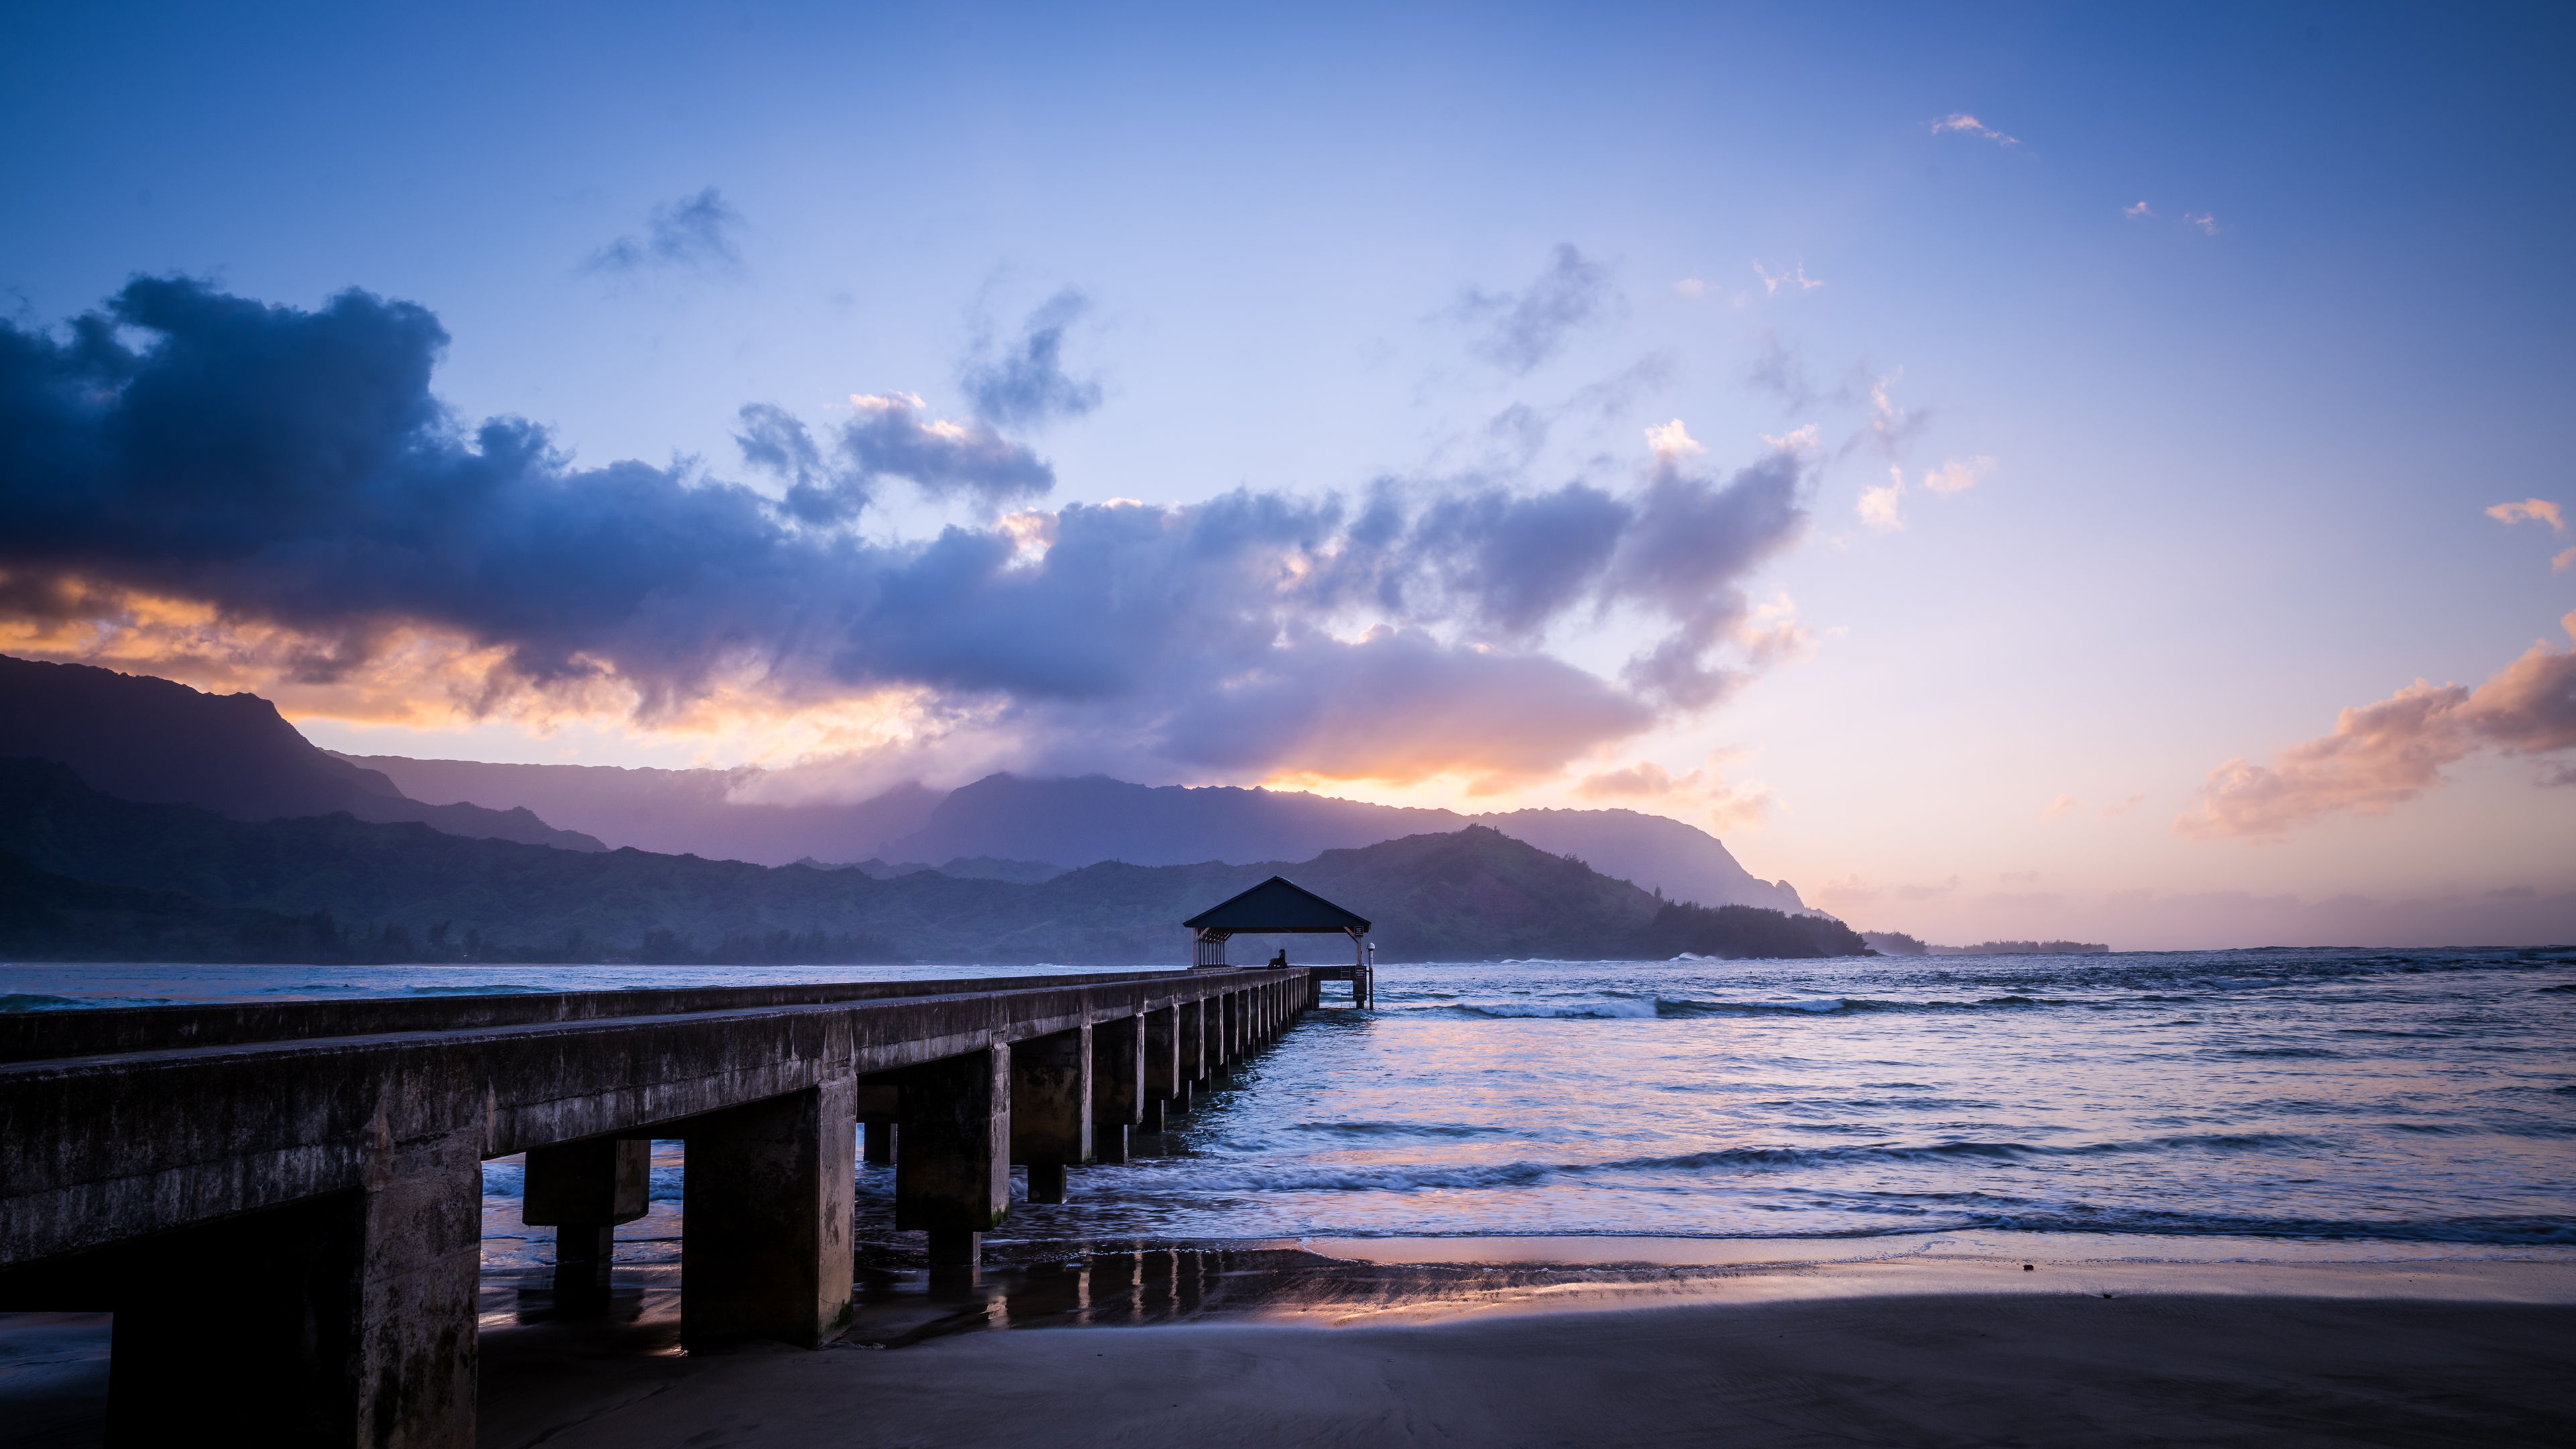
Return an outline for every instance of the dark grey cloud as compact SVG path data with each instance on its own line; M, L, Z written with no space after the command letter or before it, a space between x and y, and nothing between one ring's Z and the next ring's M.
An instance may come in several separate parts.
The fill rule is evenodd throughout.
M20 615L110 617L134 596L193 601L236 623L278 626L308 639L304 675L323 680L374 659L402 629L427 629L498 654L500 676L539 687L614 672L660 718L751 670L787 699L905 686L1001 713L1004 724L1197 768L1342 774L1446 768L1545 769L1722 691L1746 573L1799 535L1798 466L1784 454L1719 481L1666 456L1632 496L1577 482L1537 496L1377 483L1354 503L1241 490L1188 507L1074 505L895 545L840 527L867 507L866 479L889 474L994 500L1044 488L1044 466L986 426L927 422L910 399L881 399L828 445L787 412L755 404L736 417L745 464L785 483L785 495L632 461L576 469L539 426L511 417L467 425L428 386L447 334L425 308L352 290L311 311L264 305L182 279L137 279L98 311L49 332L0 322L0 607ZM1638 610L1662 639L1623 687L1537 651L1550 624L1615 606Z
M1439 499L1424 509L1411 537L1411 551L1460 609L1492 635L1517 640L1536 634L1591 594L1634 516L1632 508L1602 490L1571 482L1553 493L1520 497L1496 488Z
M711 185L697 194L652 207L643 236L622 235L593 254L586 264L588 271L616 274L630 274L648 270L719 272L737 269L741 261L733 237L744 219Z
M916 395L892 394L854 397L857 414L840 432L839 447L863 476L893 475L909 479L928 495L944 498L966 493L989 507L1045 494L1054 486L1054 471L1027 447L1007 439L982 422L961 424L930 418Z
M1089 309L1088 298L1070 286L1033 311L1025 321L1020 336L994 359L988 339L960 370L960 379L978 419L995 426L1026 427L1089 413L1100 405L1101 389L1097 381L1076 381L1063 370L1062 351L1066 328Z
M1673 628L1664 639L1629 665L1626 678L1640 692L1683 709L1699 709L1718 702L1748 675L1745 670L1711 662L1711 656L1743 627L1751 608L1738 580L1803 537L1807 519L1798 501L1803 479L1797 455L1782 449L1721 482L1686 469L1672 455L1661 457L1604 579L1609 598L1630 601L1668 618Z
M1483 325L1472 345L1479 355L1512 376L1523 376L1562 353L1574 331L1607 315L1617 301L1605 266L1584 258L1574 246L1562 243L1554 249L1549 267L1519 293L1488 293L1472 290L1460 301L1459 314Z
M747 465L774 476L785 485L784 507L801 522L824 525L846 522L858 516L872 499L864 471L828 467L804 423L783 409L769 404L748 404L739 409L735 439Z

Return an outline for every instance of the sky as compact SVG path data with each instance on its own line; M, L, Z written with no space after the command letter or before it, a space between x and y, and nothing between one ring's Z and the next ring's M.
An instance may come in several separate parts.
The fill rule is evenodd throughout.
M994 770L1281 787L1471 810L1624 806L1689 820L1852 924L1944 941L2071 937L2141 948L2276 944L2525 944L2576 939L2576 489L2564 446L2575 21L2554 7L1476 7L232 6L15 6L0 22L0 164L0 649L266 694L320 744L355 752L596 764L763 765L762 798L860 798L909 778L952 786Z

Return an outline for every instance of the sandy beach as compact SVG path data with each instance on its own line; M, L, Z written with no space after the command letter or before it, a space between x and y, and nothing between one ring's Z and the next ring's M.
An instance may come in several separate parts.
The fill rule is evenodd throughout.
M862 1346L881 1318L817 1353L758 1347L711 1355L677 1355L660 1303L614 1329L487 1319L481 1442L490 1446L976 1445L987 1446L1806 1444L2562 1444L2576 1438L2576 1266L2558 1263L2259 1264L2053 1263L1956 1259L1657 1274L1510 1284L1398 1265L1346 1264L1344 1301L1246 1303L1236 1312L1149 1326L942 1333L887 1350ZM1080 1320L1081 1313L1025 1314L996 1299L995 1328Z

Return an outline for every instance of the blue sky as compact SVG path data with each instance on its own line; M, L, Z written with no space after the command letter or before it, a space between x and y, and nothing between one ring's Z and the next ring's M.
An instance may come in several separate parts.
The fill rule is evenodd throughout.
M1213 499L1341 500L1339 540L1375 495L1427 520L1442 500L1601 495L1632 520L1607 575L1529 629L1505 627L1492 537L1412 534L1413 604L1295 591L1259 618L1387 673L1331 672L1344 704L1309 717L1288 701L1324 674L1269 678L1214 738L1189 704L1260 644L1093 631L1061 600L1021 635L1038 654L1116 635L1076 705L1022 676L921 664L945 636L838 651L778 610L724 615L750 644L723 669L657 673L631 621L570 648L598 671L535 680L493 660L526 643L496 611L373 600L362 641L230 574L179 579L82 534L87 581L124 568L121 600L21 617L7 647L269 693L326 743L401 754L793 766L778 788L857 794L903 775L1067 768L1453 804L1625 804L1691 819L1856 923L1958 937L2081 934L2146 945L2281 940L2564 939L2576 932L2576 792L2535 783L2566 772L2567 535L2502 503L2576 503L2553 418L2566 385L2570 23L2550 8L2212 7L2113 17L2090 9L1346 8L1245 15L1182 9L747 7L412 11L94 7L12 12L0 37L12 226L0 240L0 282L19 334L49 337L144 273L310 314L348 287L424 307L448 338L430 386L459 423L523 416L580 470L635 458L683 486L789 487L743 453L746 403L798 420L822 448L863 415L966 430L1052 474L1044 494L898 477L881 448L842 528L892 560L940 534L1033 540L1025 517L1128 498L1176 519ZM1793 459L1799 519L1767 523L1728 561L1636 582L1666 524L1656 479L1710 501L1773 458ZM2298 758L2280 755L2419 680L2475 690L2539 646L2530 680ZM1011 411L990 382L1052 326L1059 405ZM1688 633L1713 684L1689 699L1634 672L1633 660ZM6 562L17 581L71 568L50 544ZM1363 648L1372 624L1414 631L1417 653ZM2234 758L2274 772L2207 794Z

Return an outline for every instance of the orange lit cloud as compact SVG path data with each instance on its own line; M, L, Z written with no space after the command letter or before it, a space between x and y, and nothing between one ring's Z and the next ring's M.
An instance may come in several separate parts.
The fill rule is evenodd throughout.
M1677 777L1650 760L1583 777L1574 788L1575 795L1589 800L1649 803L1663 810L1698 816L1717 834L1762 826L1775 802L1771 790L1758 785L1740 789L1732 786L1716 770L1712 764Z
M2563 534L2568 530L2559 505L2554 502L2533 497L2517 502L2506 502L2493 505L2484 510L2487 515L2509 526L2526 521L2542 522L2554 531Z
M2576 651L2557 650L2542 642L2473 690L2452 683L2437 687L2420 681L2382 702L2342 711L2333 733L2286 748L2272 767L2231 759L2210 774L2200 810L2177 818L2173 833L2191 839L2234 837L2275 838L2332 813L2381 814L2441 784L2443 769L2489 747L2513 755L2541 755L2576 749ZM2576 636L2576 612L2561 621ZM2573 772L2562 769L2554 779L2564 783Z

